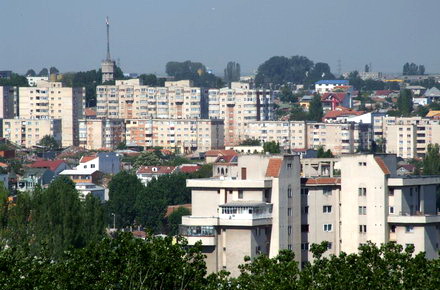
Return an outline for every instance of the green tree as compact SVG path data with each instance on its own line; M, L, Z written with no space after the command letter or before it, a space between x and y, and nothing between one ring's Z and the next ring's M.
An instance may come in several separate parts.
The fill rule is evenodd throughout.
M240 80L240 64L235 62L229 61L224 71L224 81L227 83L235 82Z
M45 135L38 143L38 145L43 147L48 150L55 150L59 148L59 144L54 137L49 135Z
M265 142L263 145L264 152L270 153L271 154L277 154L281 152L280 149L280 144L278 142L272 141L270 142Z
M293 103L297 101L297 97L296 99L291 89L287 86L282 86L280 89L279 97L282 102L287 103Z
M143 151L136 159L136 160L133 165L135 167L133 168L138 168L141 166L157 166L162 164L162 162L155 152L147 151Z
M290 120L301 121L309 120L309 114L303 110L303 108L296 104L294 105L293 105L290 111Z
M43 68L38 74L38 76L43 77L41 76L45 77L49 75L49 72L47 68Z
M411 92L412 91L404 89L406 90L401 90L400 94L397 101L397 105L399 112L402 116L409 116L411 113L413 109L413 103L411 93Z
M323 117L323 109L321 100L320 96L316 95L315 95L310 103L309 112L309 120L318 121L316 122L321 122Z
M32 69L30 69L26 72L25 76L34 77L36 76L36 72Z
M317 151L317 158L334 158L334 156L330 149L329 149L325 151L323 146L319 146L318 150Z
M246 139L241 142L240 141L240 145L245 146L261 146L261 141L257 139Z
M50 67L49 71L51 75L54 74L59 74L59 70L55 67Z
M109 184L108 215L112 222L113 218L111 215L115 215L116 226L118 229L134 225L137 214L136 207L137 200L140 196L145 194L145 187L136 176L125 171L121 171L112 178Z
M440 174L440 149L439 144L429 144L427 149L427 153L423 159L423 173L426 175L436 175Z
M0 86L12 86L25 87L29 87L29 85L26 77L24 76L19 75L15 73L12 73L11 78L7 79L8 78L0 78Z
M169 215L167 219L168 230L168 234L172 236L178 235L179 225L183 223L182 222L182 218L183 216L187 216L191 214L190 210L184 207L179 207Z
M175 80L192 80L195 86L214 88L218 88L224 85L221 78L217 77L208 71L206 67L202 63L198 62L194 62L187 60L189 61L179 62L171 61L166 64L166 72L168 76L173 76Z

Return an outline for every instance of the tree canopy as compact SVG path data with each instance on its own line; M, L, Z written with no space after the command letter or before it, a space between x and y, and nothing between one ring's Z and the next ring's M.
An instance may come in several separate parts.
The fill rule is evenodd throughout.
M53 136L47 135L45 135L38 143L39 146L42 146L49 150L55 150L59 148L60 146L60 145Z
M408 63L408 62L403 65L403 70L402 74L405 75L424 75L425 71L425 69L424 65L418 65L414 63Z
M277 154L281 152L280 148L280 144L279 143L274 141L269 141L271 142L265 142L263 145L264 152L266 152L272 154Z
M399 112L401 116L409 116L413 110L413 104L411 92L410 90L404 89L405 90L401 90L400 94L397 100L397 105Z
M166 64L166 72L168 76L173 76L176 81L181 80L189 80L193 81L195 86L199 87L218 88L222 87L223 83L221 79L208 71L206 67L202 63L198 62L194 62L187 60L188 61L181 62L171 61Z
M235 62L229 61L224 71L224 80L226 83L235 82L240 80L240 64Z
M309 120L312 120L317 122L321 122L323 117L323 109L322 105L321 98L319 95L315 95L310 103L309 112Z

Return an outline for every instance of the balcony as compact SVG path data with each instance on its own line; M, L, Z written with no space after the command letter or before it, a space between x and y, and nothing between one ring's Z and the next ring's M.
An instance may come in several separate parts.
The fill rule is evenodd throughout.
M419 224L436 223L440 223L440 215L430 214L417 213L413 215L412 215L408 213L401 213L398 215L389 215L388 218L388 223L399 224Z
M220 204L219 217L219 225L224 226L251 226L268 225L272 224L272 204L257 202L244 202L233 202L221 205Z
M202 245L209 246L214 246L216 245L216 241L215 237L216 233L214 226L194 226L180 225L179 230L179 234L183 236L187 239L189 245L194 245L196 242L201 241Z
M239 179L223 178L204 178L200 179L191 179L187 180L187 187L194 188L226 188L230 189L235 188L272 188L272 180L268 179L259 179L261 180L253 179L243 180Z

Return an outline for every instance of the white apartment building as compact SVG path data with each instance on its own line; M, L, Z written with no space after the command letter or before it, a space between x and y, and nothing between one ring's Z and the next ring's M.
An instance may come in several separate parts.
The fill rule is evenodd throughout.
M139 79L132 79L128 80L117 80L115 85L102 85L97 87L97 118L104 118L140 119L151 118L165 118L178 119L207 118L207 113L206 90L198 87L194 87L191 81L165 82L165 87L151 87L142 85Z
M323 94L325 93L332 92L335 88L340 87L347 86L349 85L349 81L347 80L321 80L315 83L315 92L319 94Z
M195 179L187 180L187 186L192 189L192 216L183 216L180 234L186 237L191 246L201 239L203 245L202 249L205 254L208 272L226 270L236 277L239 273L238 265L243 264L245 255L254 258L260 254L266 254L273 258L281 249L292 249L299 261L300 253L300 167L299 156L288 155L284 156L252 155L239 156L237 163L216 164L213 169L214 177L206 179Z
M121 142L125 142L125 120L121 119L110 119L104 118L102 119L83 119L79 120L79 146L83 147L89 150L96 150L105 148L108 149L115 149Z
M440 235L440 218L436 204L436 193L440 180L440 176L398 176L396 170L396 156L384 154L360 154L358 155L344 155L338 160L334 161L340 165L341 171L340 176L334 176L332 170L317 171L317 175L302 178L301 203L301 242L302 262L311 261L310 244L329 241L329 249L326 255L334 254L338 255L340 252L353 253L357 252L359 246L369 241L378 244L394 241L404 246L414 245L416 252L425 251L428 258L438 258ZM310 172L307 168L310 164L324 163L320 165L328 164L328 160L315 159L318 161L303 163L303 171Z
M385 147L386 153L397 154L398 157L407 158L422 158L426 154L428 145L431 144L440 144L440 120L436 120L419 117L382 117L378 116L373 118L373 126L374 138L376 142L380 141L385 143Z
M245 130L245 139L257 139L264 143L274 141L279 143L282 148L286 151L297 149L316 149L322 146L327 150L328 148L336 155L347 153L353 153L359 150L366 150L370 148L372 137L371 127L367 124L345 123L320 123L300 121L259 121L248 123Z
M30 87L36 87L38 82L45 81L45 82L49 81L49 76L37 76L31 77L33 76L26 76L27 80Z
M271 91L265 90L259 90L244 88L240 88L235 85L233 89L226 88L209 90L209 102L208 106L209 110L209 118L222 119L225 121L225 146L232 146L237 145L245 139L246 125L251 122L273 120L273 95Z
M72 145L77 146L79 143L78 124L78 120L82 118L85 105L85 92L84 88L79 88L63 87L61 82L38 82L36 87L19 87L19 114L20 118L29 119L62 119L62 146L67 147Z
M30 148L33 146L37 145L42 138L47 135L52 136L60 145L62 138L62 123L60 119L2 119L2 136L11 142L19 146Z
M224 124L223 120L204 119L126 119L126 144L133 146L141 146L145 148L159 147L170 150L182 153L201 152L205 152L214 149L224 149Z

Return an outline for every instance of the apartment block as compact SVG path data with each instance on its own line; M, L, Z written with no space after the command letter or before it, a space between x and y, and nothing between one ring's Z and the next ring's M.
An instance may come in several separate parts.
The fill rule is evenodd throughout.
M416 252L425 252L428 258L438 258L440 235L440 216L436 207L436 194L440 176L398 176L396 170L396 155L384 154L358 154L356 155L344 155L335 161L341 167L340 176L334 176L332 170L316 171L316 175L302 178L301 183L301 256L302 262L311 261L310 244L329 241L329 249L326 255L333 254L337 255L341 252L352 253L357 252L359 246L370 241L378 245L392 241L396 242L404 246L413 245ZM324 168L328 165L328 160L315 159L316 161L303 163L303 171L310 172L314 169L305 169L312 164L318 164Z
M36 145L45 135L53 136L58 143L61 144L62 136L62 121L59 119L2 119L2 129L3 137L7 139L11 142L20 146L24 147L29 148Z
M233 88L209 89L209 118L221 119L225 120L225 146L232 146L237 145L245 139L246 125L251 122L260 121L267 121L273 119L273 95L271 91L267 90L260 90L250 89L246 87L240 89L236 84Z
M141 146L145 148L160 147L182 153L201 152L205 152L212 149L220 149L224 148L224 124L223 120L198 119L126 119L126 141L127 145Z
M78 120L82 118L85 105L85 92L84 88L79 88L63 87L61 82L47 82L41 81L37 83L37 87L19 87L19 114L20 118L29 119L62 119L62 146L66 147L79 144L79 139Z
M440 120L431 119L419 117L382 117L378 116L373 118L373 125L374 139L378 142L384 142L386 153L397 154L398 157L407 158L422 158L425 156L429 144L440 144Z
M180 119L203 118L207 118L207 111L206 90L193 86L191 81L166 82L164 87L151 87L142 85L139 79L131 79L116 81L115 85L102 85L97 87L97 118L104 118L142 119L151 118L163 118Z
M369 125L365 124L347 123L311 123L303 121L259 121L247 123L245 134L245 139L257 139L263 142L269 142L274 141L280 143L280 146L286 151L297 149L316 149L321 146L332 151L336 155L347 153L353 153L360 149L365 150L370 148L372 133Z
M0 86L0 119L10 119L16 117L16 113L15 106L16 108L17 91L15 87L7 86Z
M79 120L79 146L83 147L89 150L96 150L105 148L108 149L115 149L120 143L125 142L125 120L121 119L110 119L104 118L102 119L83 119Z
M190 245L202 240L202 250L206 257L208 273L223 270L230 271L233 276L237 276L239 272L238 265L243 264L245 255L254 258L262 253L274 258L281 249L292 249L299 260L300 254L300 167L299 156L288 155L282 156L250 155L243 155L235 162L215 164L213 169L214 177L206 179L197 179L187 180L187 186L192 189L192 216L183 216L180 234L186 237Z

